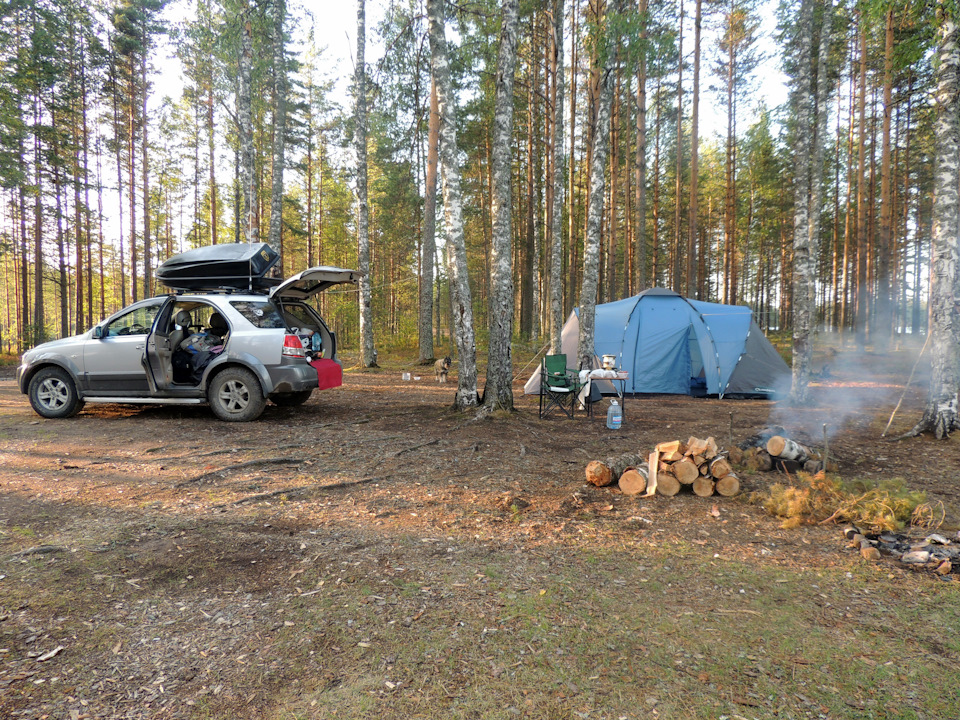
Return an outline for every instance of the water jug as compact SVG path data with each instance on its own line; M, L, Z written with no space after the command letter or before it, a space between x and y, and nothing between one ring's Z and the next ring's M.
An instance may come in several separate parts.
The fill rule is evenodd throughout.
M622 422L622 407L618 404L617 400L612 400L607 412L607 419L606 423L608 428L613 429L620 429Z

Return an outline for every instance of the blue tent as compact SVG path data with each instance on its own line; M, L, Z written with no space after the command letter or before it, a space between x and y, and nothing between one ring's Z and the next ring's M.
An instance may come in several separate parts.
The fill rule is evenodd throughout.
M703 302L686 298L672 291L656 288L625 299L596 306L594 350L596 365L603 355L614 355L617 368L628 371L625 393L664 393L668 394L773 396L790 391L791 371L761 331L749 307ZM578 314L574 311L563 328L561 344L571 366L575 363L579 331ZM539 373L534 373L524 388L527 393L539 393Z

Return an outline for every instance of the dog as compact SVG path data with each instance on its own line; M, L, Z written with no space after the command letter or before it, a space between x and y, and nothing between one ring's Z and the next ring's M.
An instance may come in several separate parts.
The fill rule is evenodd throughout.
M446 383L452 362L450 357L446 357L435 361L435 373L437 382L442 383Z

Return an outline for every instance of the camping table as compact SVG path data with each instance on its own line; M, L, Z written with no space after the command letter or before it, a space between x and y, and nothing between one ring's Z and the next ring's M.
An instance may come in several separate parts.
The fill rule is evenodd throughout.
M625 398L625 384L628 377L628 373L621 371L617 371L601 369L595 369L588 372L584 370L580 372L580 382L584 384L578 396L578 400L582 405L588 397L590 392L590 385L593 380L605 380L611 382L620 404L623 417L625 418L624 400Z

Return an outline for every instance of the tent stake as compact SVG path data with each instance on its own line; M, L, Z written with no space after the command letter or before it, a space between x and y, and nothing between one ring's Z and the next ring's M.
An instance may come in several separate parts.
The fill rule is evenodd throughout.
M823 433L824 450L824 454L822 468L825 473L826 473L828 465L829 454L828 449L829 451L828 438L827 425L825 422L822 427Z

